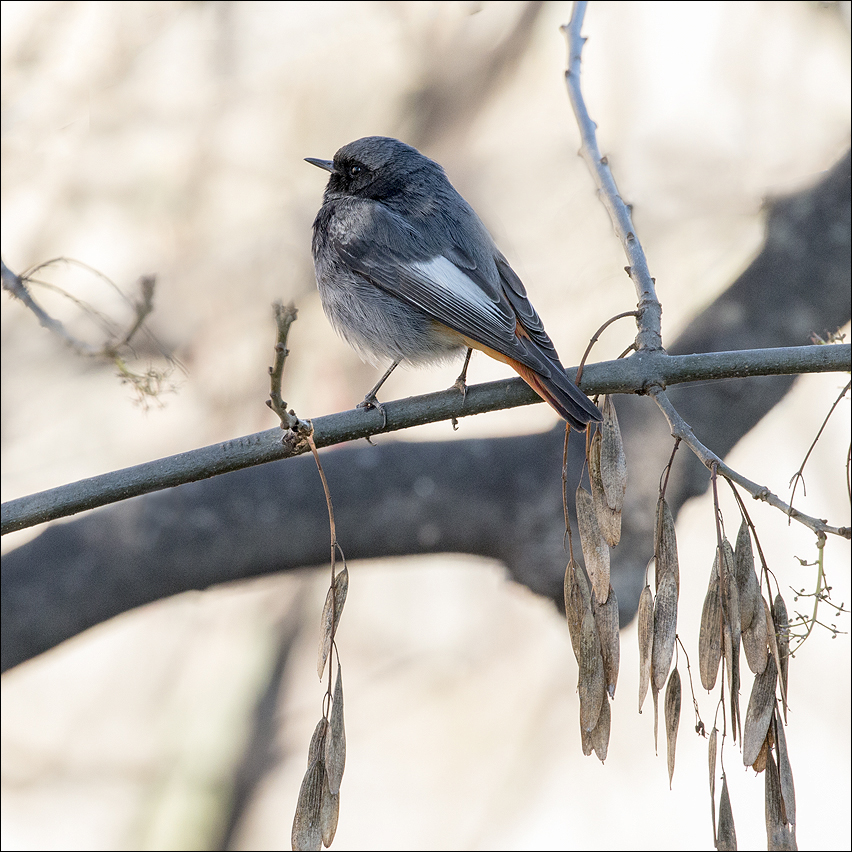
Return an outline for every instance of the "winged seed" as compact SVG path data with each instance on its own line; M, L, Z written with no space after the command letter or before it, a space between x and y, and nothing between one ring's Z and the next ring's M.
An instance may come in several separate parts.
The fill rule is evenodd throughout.
M601 646L606 688L610 698L614 698L618 676L620 660L619 631L619 619L617 597L610 584L607 600L604 604L594 605L594 616Z
M752 766L757 759L764 740L765 740L775 706L775 691L777 679L777 671L774 660L770 658L765 671L755 677L749 701L742 740L743 760L745 766Z
M591 495L580 485L576 493L576 508L582 548L587 572L597 600L605 604L610 584L610 557L609 548L600 530Z
M620 512L622 509L627 479L627 466L622 439L613 401L612 395L607 395L604 400L603 413L601 451L601 472L607 503L610 508Z
M589 473L589 478L593 503L601 532L609 545L613 547L619 543L621 531L621 510L611 509L607 502L602 480L600 465L601 431L597 430L591 440L588 459Z
M716 847L719 852L723 850L737 850L737 844L736 835L726 777L723 772L723 781L722 790L720 798L720 808Z
M654 617L654 629L651 672L656 689L660 691L665 686L675 646L678 596L676 581L673 572L666 572L656 594Z
M750 533L744 518L738 533L735 551L735 569L739 599L741 628L744 632L750 627L755 616L762 614L759 608L760 587L755 569Z
M658 501L655 543L657 588L659 586L660 578L669 571L673 572L679 593L679 571L677 545L674 521L672 514L665 498L661 497Z
M675 764L676 743L681 709L682 690L680 676L676 667L672 672L667 684L664 706L665 721L667 741L667 762L669 778L671 788Z
M346 760L346 743L344 721L344 710L342 676L341 668L338 663L337 675L333 694L333 698L329 724L329 734L326 738L325 747L325 762L330 792L337 797L339 791Z
M580 720L582 729L591 732L597 723L606 691L605 687L603 663L599 638L593 615L589 610L584 617L581 632L581 646L580 650L578 688L580 703Z
M638 627L639 657L639 712L641 713L643 703L647 694L650 678L653 641L654 609L653 598L650 588L647 584L640 595L637 615Z
M702 686L708 691L712 690L715 684L721 659L722 649L722 618L719 592L718 555L714 560L710 581L703 605L699 638L699 667Z

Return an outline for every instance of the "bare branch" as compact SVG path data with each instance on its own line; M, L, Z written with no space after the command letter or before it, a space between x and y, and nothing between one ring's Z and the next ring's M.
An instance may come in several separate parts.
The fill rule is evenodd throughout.
M565 78L569 96L582 139L580 154L585 160L595 180L601 200L610 216L616 235L622 243L629 262L627 269L637 291L639 315L638 322L637 349L655 351L662 348L661 325L662 310L641 244L635 234L630 210L621 197L606 158L601 155L596 139L596 125L589 115L581 90L581 55L585 39L580 35L587 2L574 2L570 24L561 27L568 41L569 57Z
M276 428L83 480L6 502L2 507L2 534L133 497L307 452L309 446L290 431L281 440L281 430ZM586 366L581 387L587 393L644 393L676 383L721 378L849 370L852 365L852 346L845 344L670 356L660 353L639 352L628 358ZM376 410L355 409L313 419L315 445L322 447L419 425L542 402L540 398L520 379L511 379L471 386L464 397L454 389L382 404L386 415ZM567 370L573 380L575 370Z
M766 487L756 484L728 466L714 453L702 444L696 437L691 428L678 413L662 389L654 389L649 392L668 421L672 435L686 443L703 464L710 470L714 465L719 473L751 494L754 499L761 500L785 513L792 519L796 520L818 534L831 533L847 539L852 538L852 528L830 526L826 521L812 517L798 511L784 502Z

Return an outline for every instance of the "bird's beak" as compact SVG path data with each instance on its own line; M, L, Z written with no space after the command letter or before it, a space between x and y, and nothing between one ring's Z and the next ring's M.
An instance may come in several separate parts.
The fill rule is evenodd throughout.
M329 172L334 172L335 170L334 161L326 160L308 157L305 161Z

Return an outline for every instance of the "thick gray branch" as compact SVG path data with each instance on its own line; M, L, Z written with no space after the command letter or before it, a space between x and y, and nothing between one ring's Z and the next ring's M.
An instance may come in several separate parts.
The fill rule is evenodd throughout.
M280 429L272 429L76 482L9 501L2 505L2 534L137 496L276 460L303 454L308 448L300 443L283 443ZM852 369L852 349L849 344L672 356L659 352L639 352L627 359L586 366L581 387L588 393L643 393L651 388L711 379L840 371ZM357 409L313 419L314 439L319 448L426 423L541 402L540 398L519 378L471 386L464 398L454 389L384 404L386 424L378 411Z

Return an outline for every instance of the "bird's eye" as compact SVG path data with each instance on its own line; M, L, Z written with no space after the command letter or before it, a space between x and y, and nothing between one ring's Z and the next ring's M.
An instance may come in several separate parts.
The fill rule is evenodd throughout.
M357 177L363 170L362 166L356 164L349 167L349 177L353 178Z

